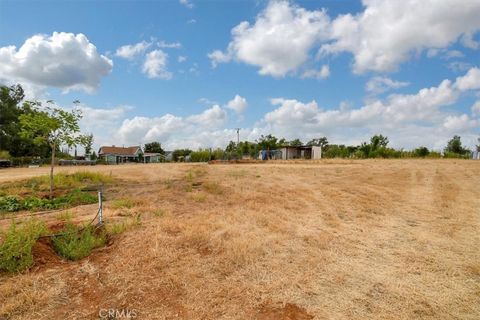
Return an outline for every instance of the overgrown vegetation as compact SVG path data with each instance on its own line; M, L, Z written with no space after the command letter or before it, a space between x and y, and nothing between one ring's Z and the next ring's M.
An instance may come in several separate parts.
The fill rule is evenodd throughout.
M128 198L124 198L120 199L117 199L113 201L112 206L115 209L120 209L125 208L129 209L133 207L134 205L134 201Z
M10 227L6 233L2 234L3 242L0 243L0 270L8 272L17 272L25 270L32 266L33 260L32 250L33 246L40 236L44 234L46 230L44 224L33 220L31 220L18 228L17 224L13 221Z
M106 233L101 230L96 230L93 226L81 227L70 222L58 233L63 234L52 238L53 249L61 256L66 259L75 261L83 258L89 255L93 249L102 246L106 243Z
M0 187L0 212L13 212L23 210L46 210L66 208L83 204L95 203L97 200L97 194L93 191L87 191L88 187L93 185L95 190L97 185L102 185L107 184L113 181L112 177L98 173L88 172L77 172L69 175L61 173L54 175L54 180L57 187L57 191L58 195L52 198L47 197L49 186L49 177L45 176L35 177L25 181L17 182Z

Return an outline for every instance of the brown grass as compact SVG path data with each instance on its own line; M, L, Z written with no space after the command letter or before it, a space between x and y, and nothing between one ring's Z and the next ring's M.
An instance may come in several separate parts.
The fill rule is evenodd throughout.
M24 319L97 318L99 308L136 309L141 319L381 319L387 318L406 319L479 319L480 315L480 194L479 184L480 161L438 160L375 160L353 161L329 160L314 162L218 165L168 164L105 166L90 167L86 170L106 172L122 179L121 183L106 191L106 222L136 221L140 224L114 237L111 245L78 262L58 262L17 275L0 275L0 318ZM0 169L0 182L25 178L44 172L40 169ZM95 204L68 210L78 220L89 220L95 212ZM133 208L112 205L116 199L132 199ZM43 216L48 221L57 221L59 212ZM61 168L73 172L76 168Z

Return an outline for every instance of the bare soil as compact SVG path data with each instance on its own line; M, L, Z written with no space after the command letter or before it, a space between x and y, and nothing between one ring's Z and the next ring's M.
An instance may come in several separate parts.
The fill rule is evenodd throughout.
M39 242L34 249L35 264L29 272L13 275L0 274L0 319L98 319L100 309L135 310L138 319L353 319L480 319L480 161L456 160L323 160L256 164L157 164L56 168L60 171L72 172L78 170L100 171L120 178L121 182L106 191L105 215L107 224L135 219L139 222L113 238L110 245L96 250L91 256L76 262L66 262L57 257L46 242ZM49 172L48 168L29 169L0 169L0 184ZM96 204L69 209L76 221L88 221L96 214ZM35 215L53 225L60 222L62 211ZM115 207L115 199L130 199L134 205L130 208ZM27 211L16 215L19 222L31 217ZM2 219L0 228L9 227L10 219Z

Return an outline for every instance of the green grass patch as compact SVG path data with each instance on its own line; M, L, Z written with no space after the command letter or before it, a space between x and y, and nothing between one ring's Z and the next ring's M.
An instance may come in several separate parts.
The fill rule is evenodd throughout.
M45 233L46 229L44 224L31 219L23 225L19 226L13 221L8 231L2 234L3 241L0 245L0 270L8 272L17 272L25 270L32 266L33 262L32 247L40 236Z
M113 201L112 206L115 209L120 209L125 208L130 209L134 207L134 205L135 205L133 200L128 198L123 198L121 199L117 199Z
M72 207L84 204L90 204L98 201L98 197L96 193L83 191L79 189L75 189L67 193L51 199L45 198L41 198L34 196L23 198L16 196L12 196L0 197L0 212L14 212L22 210L38 211L39 210L52 210Z
M54 250L63 258L74 261L79 260L91 254L91 251L95 248L105 245L106 241L106 235L104 231L97 232L93 226L89 226L82 230L82 226L77 226L70 222L66 224L64 229L60 231L61 235L53 237L52 242Z

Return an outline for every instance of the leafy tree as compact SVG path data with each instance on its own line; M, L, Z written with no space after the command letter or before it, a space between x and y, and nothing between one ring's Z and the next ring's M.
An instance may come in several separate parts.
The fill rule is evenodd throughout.
M265 150L276 150L279 144L279 140L274 136L270 134L266 136L262 135L260 137L257 141L258 145L259 145L260 149ZM286 140L282 139L283 140L282 142Z
M469 152L470 151L462 146L461 137L457 135L455 135L447 144L447 145L444 151L446 152L444 153L453 153L461 155L463 155Z
M380 134L381 135L373 135L375 136L371 137L370 142L371 149L372 151L376 150L381 147L386 148L389 142L388 138Z
M34 112L20 115L21 136L27 139L32 139L33 143L39 145L44 144L48 144L51 149L50 184L50 198L53 198L53 175L55 159L55 152L60 145L64 144L70 147L76 144L83 144L85 140L84 136L79 135L80 130L79 121L81 118L81 114L79 110L75 109L69 112L59 108L53 108L48 106L41 110L37 108ZM38 101L34 106L42 106Z
M478 139L477 137L478 145L476 145L476 151L479 152L480 152L480 136Z
M302 146L303 144L301 140L297 138L298 139L295 139L289 142L288 143L289 146Z
M424 157L428 156L430 152L428 148L426 147L418 147L420 148L416 148L414 151L415 156L420 157Z
M329 143L327 138L325 137L320 137L322 138L318 138L310 140L307 144L309 146L319 146L323 149L322 150L326 151L327 148Z
M150 143L146 143L144 149L145 153L158 153L163 154L165 153L161 146L160 142L152 142Z
M183 158L191 154L192 152L192 150L188 149L176 149L178 150L174 150L172 156L173 161L177 161L181 158Z
M88 134L90 135L85 135L83 141L83 145L85 149L85 156L91 156L92 149L93 147L93 143L94 139L93 134Z

